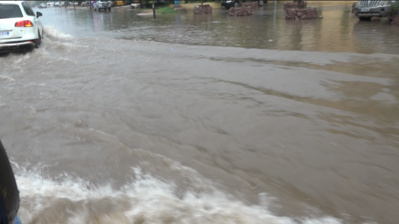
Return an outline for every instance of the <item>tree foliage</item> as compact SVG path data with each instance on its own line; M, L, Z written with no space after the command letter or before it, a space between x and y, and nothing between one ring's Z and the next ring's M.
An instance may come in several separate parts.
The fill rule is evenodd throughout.
M390 6L388 10L388 13L387 13L389 17L395 17L393 16L398 15L399 11L399 1L395 1L397 2L393 2Z

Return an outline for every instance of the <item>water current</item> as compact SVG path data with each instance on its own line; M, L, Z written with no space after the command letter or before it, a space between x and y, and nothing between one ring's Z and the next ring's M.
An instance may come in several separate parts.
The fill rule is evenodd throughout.
M57 8L41 9L45 35L42 46L30 53L14 53L0 56L0 137L11 159L21 197L20 215L23 223L132 223L136 224L171 223L235 223L239 224L344 223L399 223L399 191L399 29L384 21L360 22L350 11L351 2L308 2L317 9L323 18L309 21L285 21L282 2L269 2L250 17L229 17L225 9L215 8L212 15L193 15L192 11L174 15L158 15L156 21L129 8L113 8L112 12L94 12L84 8L73 9Z

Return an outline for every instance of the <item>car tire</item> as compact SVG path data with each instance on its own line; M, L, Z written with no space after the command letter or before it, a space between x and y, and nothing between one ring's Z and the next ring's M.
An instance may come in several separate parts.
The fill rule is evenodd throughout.
M239 2L235 2L234 5L234 7L239 7L240 6Z
M36 45L35 43L35 48L39 48L41 44L42 40L42 38L40 34L40 32L38 32L38 39Z

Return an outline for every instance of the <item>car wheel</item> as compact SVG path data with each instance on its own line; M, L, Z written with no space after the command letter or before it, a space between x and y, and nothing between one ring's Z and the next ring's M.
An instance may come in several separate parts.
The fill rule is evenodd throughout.
M239 5L239 2L235 2L234 5L234 7L239 7L240 3Z
M41 44L42 39L39 31L38 34L38 39L35 45L35 48L39 48Z
M264 1L263 0L259 0L259 6L263 6L264 5Z

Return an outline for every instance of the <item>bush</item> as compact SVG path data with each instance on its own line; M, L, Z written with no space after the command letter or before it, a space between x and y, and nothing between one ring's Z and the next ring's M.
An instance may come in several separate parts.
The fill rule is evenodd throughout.
M156 13L167 14L177 13L176 12L173 8L172 8L169 6L165 7L164 7L156 9Z
M185 1L183 2L187 4L188 3L201 3L203 2L200 0L183 0ZM212 2L221 3L222 0L206 0L202 1L205 3L206 2ZM180 0L182 1L184 1L182 0Z
M399 3L398 1L393 3L392 3L389 8L388 11L387 15L392 18L393 17L396 15L398 15L399 11Z

